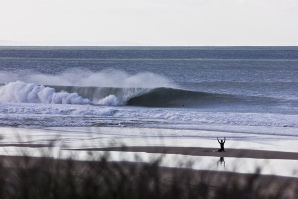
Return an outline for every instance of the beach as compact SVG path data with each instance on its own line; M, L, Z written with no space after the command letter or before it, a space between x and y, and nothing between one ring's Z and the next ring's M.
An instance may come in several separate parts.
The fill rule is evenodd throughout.
M13 134L18 131L18 135L23 134L28 138L17 141L17 135L12 138L7 136L3 137L0 145L1 151L0 161L5 168L15 169L24 166L24 155L31 157L25 160L30 163L29 169L35 165L43 165L45 158L50 158L50 161L60 161L64 168L69 164L67 162L69 157L74 158L75 167L79 171L89 167L90 162L96 162L108 152L109 164L115 164L123 168L136 170L140 167L160 158L159 171L163 186L170 186L177 176L181 176L181 183L187 183L183 179L187 176L191 176L191 181L186 181L191 184L195 184L203 181L207 184L210 194L221 188L224 183L227 187L232 186L232 182L245 183L250 179L254 179L254 183L258 184L258 190L267 194L274 193L284 186L283 195L294 199L297 195L298 174L297 170L298 154L297 152L265 150L255 149L257 145L250 143L252 149L246 148L241 149L241 145L239 142L237 148L226 148L224 152L217 152L218 148L177 146L171 146L169 143L176 145L172 139L161 137L152 139L142 138L143 143L147 142L146 146L134 146L141 142L134 142L126 138L119 138L103 132L123 131L123 128L119 127L109 131L109 128L98 130L102 136L98 134L88 137L92 138L93 142L89 142L89 146L85 144L78 144L74 139L80 136L78 131L69 133L73 128L65 128L64 135L68 134L67 139L74 142L67 147L61 147L61 140L66 140L65 136L58 138L55 142L46 144L46 140L44 139L37 141L36 136L45 138L47 135L48 141L54 139L58 129L52 130L47 129L5 128L0 128L1 133ZM197 144L210 143L214 142L214 146L218 145L216 140L205 140L201 138L190 139ZM253 166L256 160L269 160L263 168L261 164ZM111 143L113 139L123 139L115 143L113 147L107 147ZM292 161L291 171L286 173L282 170L289 170L288 161ZM282 167L274 167L274 161L279 161ZM268 165L275 172L266 173ZM192 144L187 138L181 145L188 143ZM109 137L110 140L101 141L103 137ZM133 146L124 146L123 143L129 143ZM264 142L263 146L268 145L271 141ZM243 168L244 165L250 165L254 167ZM196 164L205 165L204 167L197 167ZM94 148L95 143L102 146ZM259 173L257 178L254 176L256 171ZM92 156L85 155L89 152L93 154ZM153 146L155 142L160 146ZM243 169L237 170L237 167L241 167ZM135 129L135 131L139 131L143 129ZM11 143L4 141L9 139ZM161 146L161 140L165 146ZM35 139L31 136L36 134ZM259 165L260 171L256 170ZM134 158L136 154L139 158ZM282 148L275 146L273 148ZM231 140L227 139L227 143ZM261 170L265 169L265 173ZM54 155L59 153L59 156ZM61 128L59 132L61 135Z
M225 152L218 152L219 146L216 138L211 138L213 133L218 136L219 132L208 132L208 137L196 137L186 138L174 137L175 130L163 129L117 127L67 128L6 128L0 128L2 139L0 145L1 151L1 155L8 156L19 156L24 151L30 155L37 157L42 156L44 150L49 150L55 158L66 159L70 156L74 155L78 160L85 161L89 161L88 152L92 152L96 156L102 155L106 152L110 153L110 161L150 162L150 160L162 157L164 160L161 166L170 167L177 167L179 161L184 162L190 161L195 163L192 168L199 170L223 171L243 173L253 173L257 167L263 167L263 175L276 175L292 177L298 177L297 167L298 157L296 141L288 137L283 137L283 140L279 137L269 139L263 136L256 139L254 134L252 137L246 134L246 141L238 141L228 137L226 141ZM152 132L158 132L159 137L151 136L142 137L135 134L138 132L146 132L146 136ZM180 130L175 131L180 134L184 132ZM136 154L140 157L137 161L135 158ZM172 132L171 136L167 135L169 131ZM128 131L132 135L127 135ZM203 136L204 131L200 132ZM238 165L238 171L235 169Z
M99 177L91 179L101 179L102 170L108 173L103 176L111 176L111 181L123 184L116 176L120 173L125 173L126 184L134 184L141 180L144 187L149 186L150 182L158 179L157 183L163 190L171 190L173 186L178 186L185 193L198 187L203 187L207 195L212 198L219 194L218 198L225 197L242 197L246 195L257 195L268 196L272 194L279 198L286 198L295 199L298 194L297 190L298 178L298 166L297 140L286 136L259 136L254 134L238 133L235 139L235 133L223 131L184 130L157 128L141 128L117 126L119 127L48 127L44 128L0 127L1 138L0 143L0 162L8 176L18 174L18 169L24 169L29 172L33 171L37 174L27 174L37 181L28 184L28 189L34 191L34 187L42 186L42 182L36 185L43 177L38 177L40 172L45 173L49 176L66 171L74 172L71 176L81 176L80 179L85 179L93 172ZM218 152L219 146L217 135L226 135L225 152ZM180 134L189 135L199 134L201 136L181 138ZM148 176L143 179L137 179L143 175ZM70 157L73 162L69 163ZM237 137L242 137L239 141ZM64 183L64 187L69 185Z

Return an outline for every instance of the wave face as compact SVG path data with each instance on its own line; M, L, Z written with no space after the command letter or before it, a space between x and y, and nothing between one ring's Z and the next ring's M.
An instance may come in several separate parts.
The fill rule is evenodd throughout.
M230 95L215 94L204 92L190 91L178 89L168 88L156 88L145 94L138 96L134 97L127 101L127 105L139 106L154 107L200 107L204 106L218 103L221 101L226 100L233 101L237 101L236 98Z
M205 92L191 91L179 89L167 88L157 88L138 96L132 98L127 101L127 105L135 106L156 107L181 107L200 108L215 107L220 107L228 109L235 108L242 109L256 107L254 108L259 108L258 106L274 106L278 104L279 100L277 99L266 97L246 96L242 95L222 94L211 93Z

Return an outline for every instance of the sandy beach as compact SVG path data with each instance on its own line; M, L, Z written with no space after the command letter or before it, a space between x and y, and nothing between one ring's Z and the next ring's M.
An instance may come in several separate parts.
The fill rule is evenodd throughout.
M258 138L253 134L241 134L243 140L239 141L233 138L233 133L205 131L186 131L163 129L129 128L121 128L113 127L103 128L99 127L93 128L53 128L39 129L13 128L1 127L0 132L3 138L0 142L0 155L7 156L18 156L22 155L22 150L33 156L37 157L41 155L40 151L48 150L55 151L56 154L62 153L63 158L67 158L70 154L76 154L79 161L87 161L89 152L99 155L108 152L112 155L110 161L121 161L125 160L134 162L134 153L143 158L143 162L149 162L151 157L157 157L161 155L166 155L168 163L162 166L176 167L175 159L189 159L195 162L204 162L210 170L222 170L232 172L234 163L242 165L240 173L250 173L254 172L254 167L263 163L268 165L264 174L298 177L298 156L296 140L287 137L269 136L263 136ZM225 146L225 152L217 152L219 145L216 139L211 137L221 134L228 136ZM180 139L172 136L183 134L195 134L196 132L204 136L202 137L193 137ZM155 133L161 135L157 137L142 137L141 133L148 135ZM217 163L222 163L225 161L226 168L221 168L217 167ZM201 170L205 170L198 163L194 169ZM170 132L172 137L166 137Z
M94 147L96 144L89 142L89 146L80 145L81 140L76 141L69 147L60 148L56 145L47 143L43 140L37 141L32 138L18 142L9 136L13 129L8 128L2 129L6 134L0 144L0 148L2 151L0 158L2 165L10 170L21 167L25 159L18 152L24 151L29 152L36 151L59 150L63 153L68 154L77 154L79 158L74 162L77 168L87 170L92 162L82 154L88 154L89 152L97 154L105 154L102 152L107 152L124 157L128 154L137 154L144 158L148 153L148 157L161 154L165 157L170 156L174 158L178 157L183 160L190 157L197 158L201 158L200 161L210 160L213 167L200 169L175 166L173 162L168 165L160 165L159 170L163 186L169 186L177 177L182 179L186 176L191 176L191 184L200 183L203 179L211 192L222 188L223 184L228 187L234 185L231 183L247 183L252 178L262 192L269 193L280 190L280 188L285 188L284 193L292 199L296 199L298 179L297 174L293 175L283 175L282 171L288 169L289 164L293 164L291 168L295 168L298 158L298 153L280 150L279 151L269 150L260 150L263 146L267 146L272 141L265 141L261 147L255 147L258 145L237 142L237 148L226 147L225 152L217 152L218 148L214 148L218 145L214 140L197 139L184 139L179 145L172 141L166 142L169 139L163 138L163 142L168 144L167 146L152 146L157 140L148 139L147 142L151 145L135 146L136 145L121 147L123 146L111 147L103 147L108 145L103 144L98 147ZM275 172L275 174L261 174L256 177L255 170L249 171L244 170L240 173L227 168L233 164L230 159L237 160L247 160L246 165L253 165L254 160L269 160L269 167L276 166L274 161L279 161L281 165ZM140 162L129 160L112 159L108 161L111 166L122 167L126 170L137 170L137 168L145 166L151 162L145 161ZM27 135L38 135L44 138L52 133L55 135L55 131L51 131L38 129L32 130L18 129L18 132ZM30 157L26 161L30 160L30 165L37 166L44 165L45 158L36 156ZM65 131L62 135L61 140L71 140L80 136L79 132L71 134ZM55 162L59 161L65 168L68 164L66 156L61 159L55 157L48 160ZM134 141L122 138L123 143L138 144L142 139L144 144L147 138L139 138ZM99 137L96 133L95 143L101 143L97 140L103 140ZM222 164L221 158L225 158L226 161L225 166L216 164ZM193 147L193 142L204 147ZM213 148L205 147L207 145L216 146ZM121 131L121 128L116 128L115 131ZM226 143L231 144L232 140L230 140ZM186 144L192 145L187 148ZM250 148L245 146L254 146ZM168 143L172 142L172 146ZM110 141L104 140L108 143ZM281 144L285 148L284 144Z

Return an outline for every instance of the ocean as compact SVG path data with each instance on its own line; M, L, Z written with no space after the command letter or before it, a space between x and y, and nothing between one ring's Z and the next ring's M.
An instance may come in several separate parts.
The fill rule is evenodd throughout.
M110 127L118 129L130 128L147 129L166 129L164 136L181 138L198 137L214 138L215 134L207 133L217 131L223 135L229 135L231 139L244 139L242 135L254 135L254 137L286 136L290 139L298 139L298 47L0 47L0 127L28 128L97 127ZM120 131L121 136L135 136L152 137L161 135L152 130L143 133Z

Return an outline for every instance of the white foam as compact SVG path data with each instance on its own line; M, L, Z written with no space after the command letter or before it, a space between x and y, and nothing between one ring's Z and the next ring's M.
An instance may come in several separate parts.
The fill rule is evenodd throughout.
M11 82L5 85L0 87L0 102L26 103L33 103L56 104L89 104L91 100L83 98L76 93L68 93L63 91L59 92L55 92L55 89L49 87L41 86L35 84L16 81L18 82Z
M131 98L147 92L151 89L147 88L132 88L122 89L122 93L119 94L119 96L111 95L105 96L103 95L101 99L96 99L98 100L84 98L80 96L76 93L70 93L63 91L59 92L55 92L55 89L53 88L41 85L37 85L32 83L26 83L19 81L14 82L10 82L0 87L0 102L19 103L32 103L55 104L93 104L113 106L125 105L126 102ZM100 95L100 93L97 94Z
M148 88L121 88L117 89L113 88L108 88L111 90L107 91L109 89L105 88L98 88L93 94L92 100L93 104L103 105L114 106L125 105L127 101L134 97L139 96L150 91L152 89ZM114 91L117 90L119 91Z
M138 107L118 106L111 107L107 106L82 105L64 104L16 103L0 103L0 126L48 126L120 126L127 126L155 128L184 129L233 132L234 133L249 133L267 135L285 135L298 137L298 115L265 113L243 113L221 112L204 112L199 110L181 109L142 108ZM114 96L109 96L101 103L120 103ZM186 135L189 136L197 136L195 135Z
M25 103L27 104L21 103L18 104L14 103L0 103L0 114L7 114L14 118L14 114L19 116L24 115L24 117L31 115L37 115L38 117L42 117L45 115L50 115L59 117L59 115L61 116L65 115L82 116L109 116L113 115L116 110L111 108L98 106L87 105L81 106L82 105L64 104L43 104Z
M115 95L110 95L104 98L99 100L98 103L100 105L106 105L113 106L120 105L124 105L124 102L120 101Z

